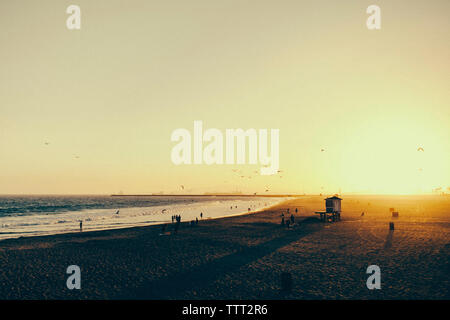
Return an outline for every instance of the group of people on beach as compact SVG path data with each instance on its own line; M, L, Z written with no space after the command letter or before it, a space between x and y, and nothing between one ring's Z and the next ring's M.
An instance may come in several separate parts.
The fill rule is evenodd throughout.
M285 218L284 211L281 215L281 226L285 226L289 229L292 223L293 226L295 222L295 216L292 214L291 214L289 219L285 220ZM296 215L298 213L298 209L296 207L295 211ZM288 207L287 212L287 214L290 214L290 210Z
M174 226L173 232L175 235L178 231L179 227L181 223L181 215L174 215L171 217L172 223ZM195 220L190 221L190 226L194 226L198 225L199 219L198 221L198 217L196 217ZM162 229L162 233L163 235L166 231L167 224L163 224ZM201 219L203 217L203 213L201 211L200 216Z
M174 215L170 218L172 218L172 222L173 224L175 220L176 223L181 223L181 215Z

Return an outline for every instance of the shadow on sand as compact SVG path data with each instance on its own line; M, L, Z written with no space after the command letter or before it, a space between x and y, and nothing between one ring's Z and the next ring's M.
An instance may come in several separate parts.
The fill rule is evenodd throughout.
M164 278L148 282L142 286L121 294L117 299L172 299L179 298L186 290L197 290L206 287L225 274L233 272L243 266L259 259L275 251L280 248L298 240L309 234L317 231L322 228L322 224L314 224L300 230L296 230L286 231L285 235L255 246L248 247L244 247L239 251L221 258L208 262L184 272L170 275Z
M390 230L388 235L385 241L384 248L384 249L388 249L392 247L392 243L393 239L394 230Z

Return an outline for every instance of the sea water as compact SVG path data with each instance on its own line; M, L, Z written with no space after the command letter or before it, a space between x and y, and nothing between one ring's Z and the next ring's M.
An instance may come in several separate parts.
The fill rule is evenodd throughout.
M122 228L157 224L170 223L172 215L181 215L182 221L201 220L237 215L247 213L249 208L254 212L275 205L286 198L259 197L181 196L131 196L123 197L101 196L0 196L0 239L15 238L25 236L47 235L79 231L80 220L83 222L83 231L89 231ZM199 217L202 212L203 218Z

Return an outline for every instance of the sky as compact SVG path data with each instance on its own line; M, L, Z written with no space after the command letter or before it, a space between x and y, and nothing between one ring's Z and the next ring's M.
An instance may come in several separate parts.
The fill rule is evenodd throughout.
M314 193L407 194L430 193L434 188L450 188L450 58L449 0L345 1L248 1L220 0L160 1L73 0L17 1L0 1L0 194L68 194L241 192L248 193ZM193 131L194 120L201 120L205 129L279 129L279 156L282 173L271 176L251 175L261 165L175 165L171 160L171 133L179 127ZM368 30L366 8L373 3L381 7L381 30ZM81 7L81 30L68 30L66 9L71 3Z

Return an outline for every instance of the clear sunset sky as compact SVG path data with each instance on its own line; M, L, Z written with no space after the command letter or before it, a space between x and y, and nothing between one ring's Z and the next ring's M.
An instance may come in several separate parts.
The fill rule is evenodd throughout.
M249 1L243 0L109 1L19 1L5 0L0 2L0 194L88 194L173 192L186 193L220 192L297 193L430 193L433 188L450 188L450 18L450 0L349 1ZM202 120L205 128L280 129L280 175L243 178L231 170L239 170L247 177L261 165L174 165L171 161L171 133L178 128L193 130L193 120ZM81 30L68 30L66 9L71 3L81 7ZM368 30L366 9L371 3L381 7L381 30Z

